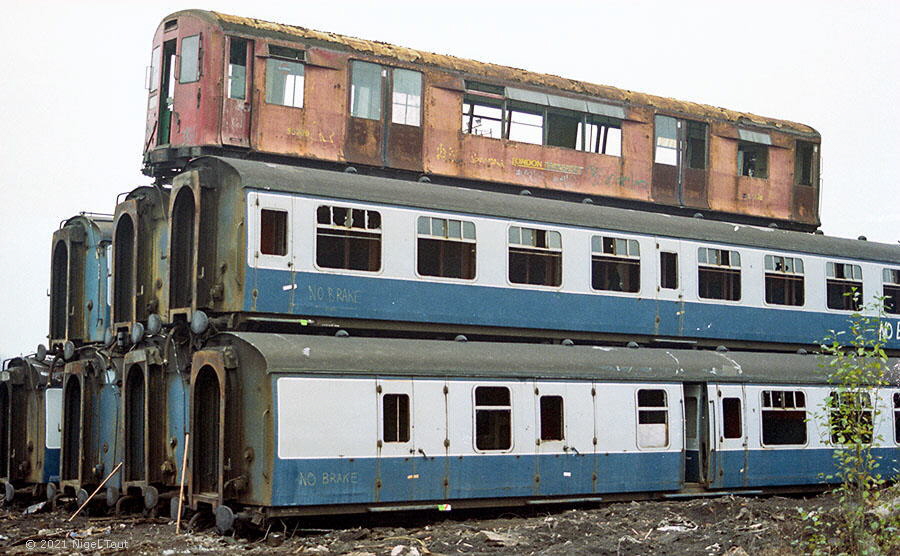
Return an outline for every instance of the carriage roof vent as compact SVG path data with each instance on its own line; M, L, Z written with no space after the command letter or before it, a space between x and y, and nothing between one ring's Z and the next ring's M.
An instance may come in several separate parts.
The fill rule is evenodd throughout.
M177 18L164 22L164 32L167 32L177 28L178 23L178 19Z
M863 235L859 235L857 239L861 241L867 241L867 237Z

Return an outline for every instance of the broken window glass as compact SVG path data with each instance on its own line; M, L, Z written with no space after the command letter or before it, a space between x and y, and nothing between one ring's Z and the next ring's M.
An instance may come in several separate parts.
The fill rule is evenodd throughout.
M579 123L578 136L578 149L583 151L621 157L621 121L613 118L589 115L585 115L584 120Z
M422 83L422 76L420 72L401 69L393 69L393 98L392 123L414 126L420 126Z
M234 37L229 37L230 46L229 51L228 80L227 91L228 89L228 98L242 100L246 99L247 48L248 44L247 40Z
M513 226L509 228L509 265L508 276L511 283L553 286L559 286L561 282L562 259L561 237L560 232Z
M351 66L351 116L365 119L380 120L382 103L381 91L382 83L382 69L380 65L359 61L352 61Z
M480 98L467 95L464 99L463 112L462 131L467 134L496 138L502 138L503 118L502 101Z
M596 290L603 290L636 293L640 288L640 253L638 240L598 236L592 236L592 288Z
M475 276L476 248L474 223L468 221L420 216L418 222L417 269L420 275L472 280Z
M817 180L816 177L816 168L818 145L809 142L801 141L797 141L796 145L795 160L795 180L798 185L814 186Z
M506 116L507 116L508 136L509 140L539 145L543 144L543 124L544 120L543 111L540 107L536 107L522 103L516 103L508 102Z
M700 247L698 251L698 294L700 298L729 300L736 301L741 299L741 266L740 255L737 251Z
M806 444L807 432L807 423L805 405L805 394L801 391L791 391L767 390L762 392L762 445L801 445Z
M738 145L738 175L760 178L768 178L768 146L763 144L747 142L740 142Z
M378 271L381 267L381 217L379 212L365 209L353 209L345 207L322 205L317 208L316 261L318 267L367 271Z
M862 274L860 265L832 262L826 262L826 281L827 307L831 309L854 311L860 310L862 306L863 290Z
M765 287L766 303L782 305L803 306L805 300L804 283L804 271L802 259L775 255L765 255Z

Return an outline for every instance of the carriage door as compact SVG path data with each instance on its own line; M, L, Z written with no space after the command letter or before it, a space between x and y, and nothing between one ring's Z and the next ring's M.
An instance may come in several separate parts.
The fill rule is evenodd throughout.
M250 130L252 66L253 60L253 41L237 37L228 36L227 40L226 53L227 59L224 101L222 107L221 144L250 148L249 140Z
M710 411L713 415L713 422L709 432L712 436L709 469L710 486L716 488L729 488L746 486L746 478L749 474L746 397L744 387L740 385L717 384L708 386L708 397L710 401Z
M413 406L413 382L407 379L378 379L376 385L378 416L378 439L376 443L377 452L378 474L381 480L377 499L383 501L414 500L419 476L416 470L418 456L412 424Z
M656 326L655 335L660 336L678 337L683 335L685 311L683 292L685 288L682 270L684 264L680 242L663 238L657 238L655 244L655 264L650 267L654 269L656 296L657 300L656 309Z
M655 115L655 150L652 180L652 195L655 202L679 206L699 208L708 208L707 175L707 134L708 127L707 123L679 119L669 116Z
M422 96L423 80L420 72L398 68L393 68L362 61L351 61L350 111L346 156L348 161L374 166L381 166L416 171L422 171L422 145L423 141L422 118Z
M176 47L177 39L173 39L163 43L161 83L159 94L159 117L157 141L157 145L164 145L170 143L171 122L174 102L175 68Z
M707 482L707 471L709 448L709 414L705 388L700 384L684 384L684 447L685 469L685 482L703 484Z

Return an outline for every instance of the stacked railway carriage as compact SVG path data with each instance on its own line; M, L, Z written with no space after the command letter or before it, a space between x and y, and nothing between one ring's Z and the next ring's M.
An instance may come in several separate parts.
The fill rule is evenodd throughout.
M44 354L13 358L4 362L0 377L0 460L0 481L3 485L3 502L8 503L44 497L48 486L59 481L61 397L61 368L46 364Z
M206 153L342 169L350 166L359 171L507 191L526 189L536 194L687 214L700 213L717 218L812 231L819 225L820 134L807 125L686 102L297 27L193 9L166 16L155 33L148 77L149 103L144 151L145 173L168 180L192 158Z

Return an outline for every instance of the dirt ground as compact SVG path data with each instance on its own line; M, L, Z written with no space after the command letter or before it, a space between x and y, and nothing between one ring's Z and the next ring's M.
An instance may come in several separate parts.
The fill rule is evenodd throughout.
M335 518L276 523L266 531L221 537L212 528L175 535L175 525L167 519L132 516L78 517L67 523L70 513L63 510L26 515L23 508L0 508L0 552L19 554L50 553L96 553L163 554L268 553L421 556L427 554L629 554L775 555L800 553L791 542L800 537L803 529L798 510L830 507L833 501L828 494L809 499L774 496L753 498L725 497L670 501L627 502L576 508L570 507L543 508L541 512L516 509L470 512L427 513Z

